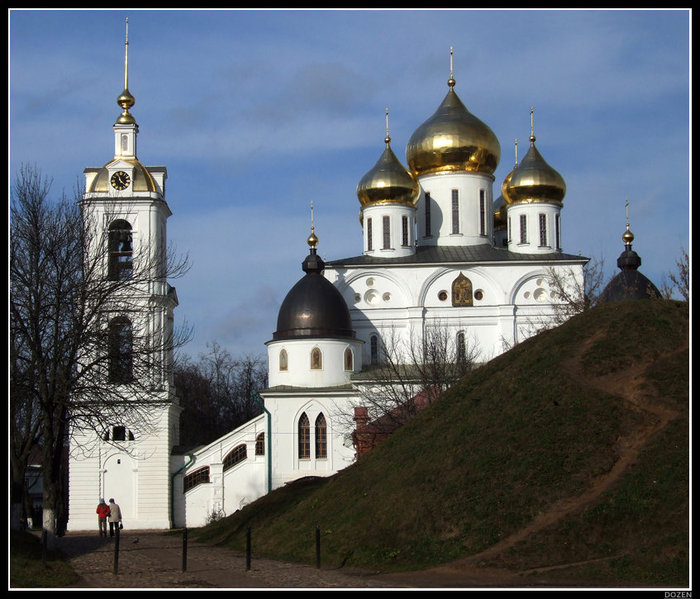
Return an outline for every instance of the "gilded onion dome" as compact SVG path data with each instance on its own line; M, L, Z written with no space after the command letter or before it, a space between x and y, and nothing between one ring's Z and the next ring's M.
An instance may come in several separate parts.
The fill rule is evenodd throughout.
M536 148L533 129L531 126L530 148L520 163L506 180L503 185L505 193L503 195L507 202L515 203L553 202L561 204L566 192L566 185L561 175L547 163ZM531 119L533 111L531 108Z
M448 81L449 91L433 115L417 128L409 140L406 152L408 166L414 176L444 172L467 171L493 175L500 161L500 145L496 136L490 128L467 109L454 90L455 81L451 74Z
M385 149L376 163L362 178L358 184L356 192L361 205L363 206L383 204L400 204L413 206L417 204L420 194L420 187L418 183L398 159L391 148L390 143L391 139L388 134L388 125L385 140Z
M507 204L503 196L499 196L494 202L493 207L493 211L494 229L498 231L499 230L503 230L507 228L507 221L506 210Z

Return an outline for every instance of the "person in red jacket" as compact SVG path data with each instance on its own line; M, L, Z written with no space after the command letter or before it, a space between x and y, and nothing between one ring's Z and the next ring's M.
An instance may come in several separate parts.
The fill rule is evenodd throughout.
M100 501L97 507L96 512L98 516L99 535L107 537L107 519L110 514L110 508L105 502L103 498L100 498Z

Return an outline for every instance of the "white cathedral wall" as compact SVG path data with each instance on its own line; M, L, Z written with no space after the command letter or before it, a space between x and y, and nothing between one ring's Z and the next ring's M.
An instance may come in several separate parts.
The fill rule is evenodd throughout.
M361 370L362 366L362 342L354 339L326 339L303 338L288 340L272 341L267 343L268 351L268 382L270 389L279 386L312 387L316 388L348 384L352 374ZM321 361L320 368L312 368L312 352L316 347L321 351ZM344 361L347 347L353 352L353 369L346 371ZM284 350L287 355L287 366L285 371L280 365L280 353Z
M387 345L419 345L426 326L442 327L452 335L463 330L468 344L478 347L478 361L489 360L540 329L544 322L552 322L557 312L553 306L560 301L555 289L550 285L551 271L570 281L572 287L583 287L582 263L563 262L541 262L503 263L488 265L466 265L462 268L439 266L394 266L346 269L340 281L336 270L326 268L326 275L340 290L349 306L357 337L365 341L364 362L370 364L371 337L376 334ZM452 283L461 272L472 282L473 306L452 307Z
M354 392L329 391L319 392L307 389L284 393L269 390L263 393L265 404L272 417L272 458L273 468L272 489L276 488L288 482L307 476L330 476L354 462L355 454L351 439L351 434L354 427L353 411L359 400ZM316 419L321 412L325 416L327 427L327 457L318 459L315 455L315 433L314 426ZM311 437L310 442L310 458L300 458L298 424L303 412L309 419Z
M493 224L493 177L487 174L475 173L454 173L450 172L421 176L419 180L422 189L416 212L418 245L458 246L491 243ZM458 232L453 232L452 190L458 190ZM429 194L432 202L430 213L430 235L426 237L426 212L425 208L426 194ZM480 204L483 196L483 206Z
M177 407L172 405L161 408L155 408L152 412L153 419L146 424L130 426L126 424L127 431L133 432L134 440L106 442L93 433L81 433L74 429L72 433L69 457L69 507L68 530L90 530L96 527L95 509L100 498L108 499L113 498L120 507L125 527L136 529L170 529L170 481L168 476L172 443L172 433L171 420Z
M171 463L173 498L173 519L175 527L197 527L205 525L212 516L227 516L263 495L267 492L267 463L269 455L267 437L267 415L263 414L209 444L184 455L173 456ZM204 467L209 467L209 482L200 484L183 493L184 477ZM246 447L246 459L224 471L223 467L224 459L232 450L243 443ZM265 455L256 455L255 450L256 438L261 433L265 434Z

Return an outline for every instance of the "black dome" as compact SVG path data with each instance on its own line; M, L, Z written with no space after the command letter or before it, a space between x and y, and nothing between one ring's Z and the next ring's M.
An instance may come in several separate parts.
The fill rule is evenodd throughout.
M322 259L316 255L316 251L313 247L308 257L304 260L302 267L306 274L294 285L285 298L278 313L277 328L272 340L324 337L354 338L349 310L341 294L334 285L321 274L325 265Z
M604 302L644 299L660 299L661 295L657 288L646 276L639 272L638 268L641 264L641 257L629 247L618 257L617 264L621 270L608 284L601 295L600 300Z

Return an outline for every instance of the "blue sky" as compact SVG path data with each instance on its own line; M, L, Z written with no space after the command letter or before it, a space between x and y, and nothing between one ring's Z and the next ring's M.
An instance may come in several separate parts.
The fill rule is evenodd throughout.
M167 201L173 213L167 232L177 254L188 254L192 269L175 282L180 302L175 320L194 326L194 338L185 352L195 356L215 341L235 355L262 355L275 327L278 308L291 286L302 276L312 201L320 254L329 260L357 255L363 250L355 186L384 150L385 108L389 108L391 147L405 165L405 145L415 129L434 112L448 90L450 46L454 47L455 89L467 108L492 128L501 143L501 159L494 184L494 197L514 162L515 137L521 159L527 149L532 105L538 151L567 181L561 227L564 251L604 260L607 274L614 275L625 225L625 198L629 198L634 247L643 259L641 271L659 286L690 242L690 13L686 10L547 11L537 10L252 10L190 11L175 10L13 10L9 13L9 175L12 180L20 164L33 164L53 180L53 193L73 193L85 167L101 166L113 158L113 125L120 111L115 101L123 88L125 18L129 17L129 89L137 101L131 111L140 126L138 156L143 164L168 166Z

